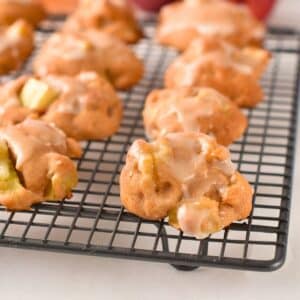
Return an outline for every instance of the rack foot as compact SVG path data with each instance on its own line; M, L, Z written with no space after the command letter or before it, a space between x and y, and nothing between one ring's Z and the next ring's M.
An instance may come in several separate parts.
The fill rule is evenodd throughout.
M176 269L180 271L186 271L184 272L191 271L195 270L199 268L198 266L193 266L177 265L171 264L171 266L172 266Z

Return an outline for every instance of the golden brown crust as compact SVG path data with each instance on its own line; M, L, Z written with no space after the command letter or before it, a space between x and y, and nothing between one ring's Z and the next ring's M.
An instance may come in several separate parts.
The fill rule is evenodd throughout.
M51 86L55 87L61 85L62 89L58 98L48 109L42 117L45 121L53 123L62 130L69 136L78 140L93 139L102 139L110 136L118 130L122 117L122 105L118 96L110 84L95 73L82 73L75 77L61 76L52 76L43 79Z
M32 28L26 21L20 20L7 27L0 28L0 36L1 40L0 51L0 74L4 74L10 72L10 71L19 69L32 52L34 44L34 34Z
M79 154L79 144L75 145L73 140L69 139L58 129L41 121L31 120L27 120L17 125L9 126L0 131L0 135L1 143L5 142L10 152L9 164L13 165L14 170L10 170L9 177L6 176L6 181L2 181L2 176L0 182L1 193L0 198L0 204L4 205L11 210L20 210L29 209L31 205L47 200L52 201L57 201L71 196L71 188L77 184L77 172L74 164L67 155L72 154ZM1 164L3 164L3 154L0 159Z
M131 87L137 83L141 78L143 74L143 64L135 55L133 51L125 44L116 38L105 33L94 30L88 30L84 32L72 33L57 33L51 36L42 48L39 54L34 61L34 72L40 76L45 76L50 74L63 75L75 75L83 71L94 71L105 77L118 89L126 89Z
M220 230L235 221L246 218L250 213L252 206L252 189L246 179L235 170L230 160L230 153L225 147L218 145L214 139L202 134L189 132L185 133L168 134L149 144L142 140L135 141L129 150L124 168L121 173L120 181L121 201L127 210L145 219L158 220L168 216L171 225L199 238L203 238L210 234Z
M0 204L4 206L7 210L14 211L29 210L34 203L38 203L39 199L40 200L39 196L28 190L22 187L21 187L16 191L14 191L10 193L2 193L0 197Z
M32 0L21 1L11 0L0 0L0 25L8 25L13 23L19 19L24 19L32 25L36 26L46 17L46 13L42 5L36 1Z
M173 132L193 131L197 132L201 132L215 137L218 143L226 146L230 144L235 140L241 137L247 126L247 119L237 106L228 99L214 90L209 88L202 88L184 87L182 88L156 90L152 91L147 98L145 108L143 114L145 127L148 137L154 139L161 135Z
M264 25L254 18L246 6L233 4L223 0L188 0L180 2L176 2L165 6L161 11L159 18L159 23L156 36L157 40L162 44L174 47L181 51L185 50L194 39L201 37L209 36L216 39L222 39L239 47L250 45L261 45L265 32Z
M45 201L60 201L66 198L70 198L72 194L69 186L66 186L66 179L73 182L72 186L75 186L77 182L77 172L74 163L68 158L66 156L55 153L49 153L44 156L36 158L36 164L28 163L19 171L22 176L24 187L22 186L18 187L17 189L10 192L2 193L0 197L0 204L4 206L9 210L17 211L30 209L32 205ZM47 193L51 186L51 197ZM43 167L36 169L37 164ZM53 179L54 184L51 183Z
M67 20L64 24L62 30L69 32L75 32L90 29L96 29L112 35L127 43L136 43L142 36L142 32L134 16L133 12L127 2L123 1L107 0L82 0L75 11Z
M238 172L236 172L235 177L229 187L226 193L220 206L220 218L222 226L223 227L230 225L233 221L245 219L250 214L252 207L252 203L251 198L252 200L253 191L245 177Z
M184 86L212 87L225 95L239 106L244 107L253 107L263 100L263 91L258 81L266 67L270 58L270 53L266 50L250 47L245 48L240 50L224 42L206 38L204 39L198 39L192 42L189 48L170 65L165 74L165 85L169 88Z

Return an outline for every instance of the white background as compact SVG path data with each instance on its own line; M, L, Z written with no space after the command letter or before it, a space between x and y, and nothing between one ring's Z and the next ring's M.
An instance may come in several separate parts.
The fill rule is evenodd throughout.
M248 300L266 299L279 300L286 299L291 300L300 298L300 167L300 138L298 144L296 171L294 182L297 183L294 189L292 213L287 261L283 267L278 271L270 273L262 273L203 268L193 272L179 272L168 265L94 257L81 256L13 249L0 248L0 299L25 300L70 299L74 300L113 299L133 300L138 299L179 299L190 300L231 299ZM281 24L291 23L300 25L300 1L294 0L281 0L272 18L272 23Z

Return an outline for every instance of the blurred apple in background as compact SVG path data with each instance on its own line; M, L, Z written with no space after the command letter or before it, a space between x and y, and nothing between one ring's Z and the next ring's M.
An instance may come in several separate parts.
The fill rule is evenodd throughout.
M171 2L174 2L171 0L134 0L130 0L131 2L135 4L140 8L146 11L154 12L159 10L162 6Z
M262 20L266 20L267 16L268 17L272 10L276 2L276 0L230 0L233 2L238 3L242 3L247 4L252 12L258 19Z
M270 13L276 2L276 0L229 0L229 1L240 4L244 3L248 5L250 9L256 17L262 20L266 19ZM44 5L48 12L53 13L70 13L76 6L79 0L38 0ZM175 1L169 0L127 0L134 4L144 11L155 12L157 11L164 5Z

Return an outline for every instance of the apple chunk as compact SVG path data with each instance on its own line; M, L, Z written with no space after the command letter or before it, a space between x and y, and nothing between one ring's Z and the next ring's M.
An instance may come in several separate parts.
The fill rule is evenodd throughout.
M3 141L0 140L0 193L2 194L8 192L13 192L19 188L23 188L19 180L17 173L14 168L13 164L10 158L8 149L7 144Z
M21 101L23 106L39 111L45 111L48 107L58 96L58 92L43 81L31 78L26 82L21 91L20 96Z

